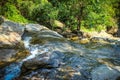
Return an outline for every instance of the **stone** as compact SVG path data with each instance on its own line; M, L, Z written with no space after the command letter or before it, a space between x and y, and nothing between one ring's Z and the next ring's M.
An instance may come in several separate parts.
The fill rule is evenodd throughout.
M13 58L11 57L17 53L17 51L13 49L12 49L0 49L0 61L9 61L11 59L9 58Z
M40 54L37 56L24 62L23 64L22 71L25 72L27 70L31 70L29 69L34 70L38 68L46 68L46 69L59 67L59 66L62 62L62 60L64 56L61 52L57 51L52 52L54 53L46 53Z
M79 37L77 36L70 38L70 40L75 41L79 40Z
M5 22L1 24L0 29L0 47L9 46L13 46L11 47L18 45L16 44L21 43L21 36L22 36L24 32L24 28L25 28L23 25L16 23L8 21L5 21Z
M5 22L1 24L2 31L1 29L0 32L0 33L4 33L2 34L6 33L15 32L19 34L21 37L23 35L25 26L24 25L13 22L9 21L5 21Z
M1 68L13 62L15 62L19 61L25 57L29 54L29 51L25 50L26 49L22 50L10 49L0 49L0 68Z
M27 55L29 53L25 51L25 49L22 39L21 41L22 37L22 36L24 32L24 28L26 28L22 25L14 22L8 21L4 21L0 26L0 67L2 67L6 65L8 65L8 63L14 62L19 60L20 59L21 59Z
M53 25L60 28L66 27L64 26L66 25L61 22L57 20L54 20L52 24Z
M97 37L93 37L89 40L92 42L97 43L95 42L103 43L107 43L108 42L106 38Z
M0 16L0 25L4 22L4 18Z
M107 33L115 35L114 34L117 32L118 28L116 27L109 27L111 26L107 27Z
M120 75L120 73L114 69L110 67L105 65L102 65L98 67L92 70L94 71L91 72L92 76L92 80L116 80Z
M65 32L62 33L62 35L66 38L70 38L78 36L77 35L73 33Z
M33 44L43 44L49 41L60 40L60 41L63 40L63 36L62 36L56 32L49 29L43 26L36 24L30 24L26 25L26 27L25 32L23 36L28 36L32 37L31 41L29 41Z
M27 36L25 35L30 36L32 37L31 42L33 44L43 43L47 41L54 41L54 39L57 40L61 39L62 38L63 38L61 35L56 32L49 29L48 28L38 24L27 24L25 30L25 34L22 36Z
M82 44L85 44L90 42L88 38L84 38L80 40L81 45Z
M48 30L48 28L44 26L37 24L28 24L25 26L25 30L29 32L33 32L45 30Z
M120 49L119 45L120 43L109 44L105 44L99 43L103 40L107 40L106 39L102 33L101 31L98 37L96 37L98 33L97 33L92 36L88 34L88 38L82 38L80 42L86 45L83 45L69 41L62 37L61 35L54 31L50 30L47 28L43 26L36 24L27 24L26 27L17 25L17 23L12 22L8 21L7 23L6 21L1 25L0 30L0 38L1 42L0 51L0 68L6 65L5 70L6 71L2 71L6 74L2 74L1 69L0 72L0 80L4 80L3 78L5 78L5 80L9 79L11 79L10 77L22 80L27 79L25 80L33 79L60 80L118 80L120 77L120 68L119 61L120 61L119 57ZM70 32L66 32L66 34L69 33L67 36L71 38L73 38L74 41L76 39L80 36L76 37L76 34L80 33L78 32L73 32L75 33ZM28 50L24 49L24 44L22 44L21 39L21 35L24 39L24 42ZM93 39L94 41L92 42L89 41L89 38ZM28 56L29 52L29 50L31 54ZM7 65L8 65L9 64L13 66L6 66ZM22 74L19 76L18 72ZM15 28L18 26L20 28ZM22 77L20 78L15 78L17 77ZM112 36L107 35L109 36L107 38ZM98 44L96 41L99 41ZM25 32L24 30L25 27ZM66 40L61 40L64 39ZM31 44L34 43L36 44ZM25 58L26 55L27 57Z
M0 47L5 47L5 45L12 46L16 46L16 44L21 42L21 37L18 33L14 32L11 32L7 34L1 34L0 37Z

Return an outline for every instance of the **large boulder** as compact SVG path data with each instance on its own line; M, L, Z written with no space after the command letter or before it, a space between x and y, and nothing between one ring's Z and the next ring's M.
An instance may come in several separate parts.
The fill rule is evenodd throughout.
M25 28L26 31L30 32L34 32L44 30L50 30L46 27L38 24L27 24Z
M102 31L98 37L97 38L95 33L93 37L89 36L90 39L91 37L91 42L88 41L90 40L85 40L88 38L83 39L83 42L81 38L81 43L86 43L88 44L82 45L65 40L63 37L56 32L49 29L43 26L36 24L27 24L24 32L24 26L18 25L15 23L7 21L6 21L1 25L0 30L1 30L0 34L1 38L0 61L0 65L3 64L5 65L14 61L18 61L22 58L23 58L20 63L20 66L14 63L13 64L12 66L5 68L5 71L3 71L5 74L0 73L0 78L1 76L3 77L7 75L7 79L6 77L5 80L8 80L8 78L13 77L12 79L19 76L20 78L18 79L23 80L24 80L23 77L26 80L30 80L34 79L39 80L39 79L54 80L112 80L119 79L120 74L119 59L119 54L120 52L119 47L119 43L116 43L112 44L98 43L107 40L107 39L103 37L101 38L98 38L104 35ZM24 49L21 39L21 35L24 40L25 45L28 50L30 51L31 55L30 55L25 58L24 58L29 52ZM20 73L21 70L21 76L16 72ZM105 36L109 36L106 38L112 37L108 35ZM117 44L117 46L115 45L113 44ZM111 61L109 60L114 59ZM17 26L14 25L16 24ZM16 27L18 26L19 28Z
M24 33L23 38L24 36L28 36L32 37L31 42L33 44L45 43L47 41L52 41L59 40L63 40L63 37L61 35L56 32L49 29L48 28L38 24L27 24L25 28L25 35Z
M10 63L19 59L22 57L23 57L27 56L25 55L28 54L28 51L25 50L23 42L22 43L21 36L23 35L24 31L24 26L20 24L13 22L9 21L5 21L1 23L0 28L0 67L2 67L8 64L9 63Z
M63 53L62 53L58 51L55 51L51 53L47 52L46 52L42 54L40 54L35 57L31 59L27 60L23 63L22 72L26 72L26 70L34 70L38 68L49 68L47 69L51 68L55 68L60 66L59 65L62 63L62 60L64 57Z
M0 27L0 47L8 46L6 47L13 46L11 47L16 46L16 44L21 43L21 37L24 32L24 26L17 23L12 22L8 21L3 21L5 22L1 24Z
M51 30L44 26L37 24L27 24L25 28L25 31L29 33L35 34L43 37L43 36L48 37L63 37L61 35L56 32Z
M29 54L29 51L24 49L24 50L8 49L0 49L0 68L4 67L4 66L8 65L13 62L18 62L19 61Z
M20 35L22 35L24 31L25 26L21 24L9 21L5 21L1 24L2 30L3 33L10 32L15 32L19 34ZM1 32L1 31L0 30L0 32Z
M14 32L8 32L8 34L6 33L0 35L0 45L1 49L3 46L3 48L7 47L11 48L9 47L13 47L20 43L21 43L21 37L18 33Z

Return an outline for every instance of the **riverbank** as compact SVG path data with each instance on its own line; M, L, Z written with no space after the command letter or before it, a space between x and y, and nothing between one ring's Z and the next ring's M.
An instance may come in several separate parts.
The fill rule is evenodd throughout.
M73 31L69 30L69 29L64 31L64 29L63 31L60 27L59 29L55 29L55 31L62 35L64 37L68 40L69 40L79 43L84 44L88 43L92 41L93 42L100 42L100 41L104 42L108 42L108 43L113 41L113 42L117 40L118 42L120 38L119 36L118 38L119 34L118 35L119 31L117 28L115 30L111 30L111 34L110 31L109 29L109 31L103 30L98 32L96 31L87 31L89 32L83 31L76 31L78 30Z

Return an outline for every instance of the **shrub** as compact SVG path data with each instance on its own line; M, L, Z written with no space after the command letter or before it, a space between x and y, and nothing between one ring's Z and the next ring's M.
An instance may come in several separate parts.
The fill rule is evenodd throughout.
M24 18L21 14L19 10L18 11L16 7L15 6L15 5L8 3L6 3L2 8L1 12L2 10L2 15L3 15L7 18L16 22L18 22L27 23L28 21L28 20Z

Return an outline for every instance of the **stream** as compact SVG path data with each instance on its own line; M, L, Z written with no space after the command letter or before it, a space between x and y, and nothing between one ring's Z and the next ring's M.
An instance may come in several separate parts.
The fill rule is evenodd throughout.
M119 80L120 78L120 45L115 43L119 42L120 41L116 41L112 43L107 44L98 42L90 42L86 44L75 43L75 42L67 40L60 35L56 33L49 30L42 30L44 31L33 33L28 33L24 34L23 39L24 45L27 50L29 50L30 54L26 57L18 62L14 62L8 65L1 69L0 70L0 80Z

